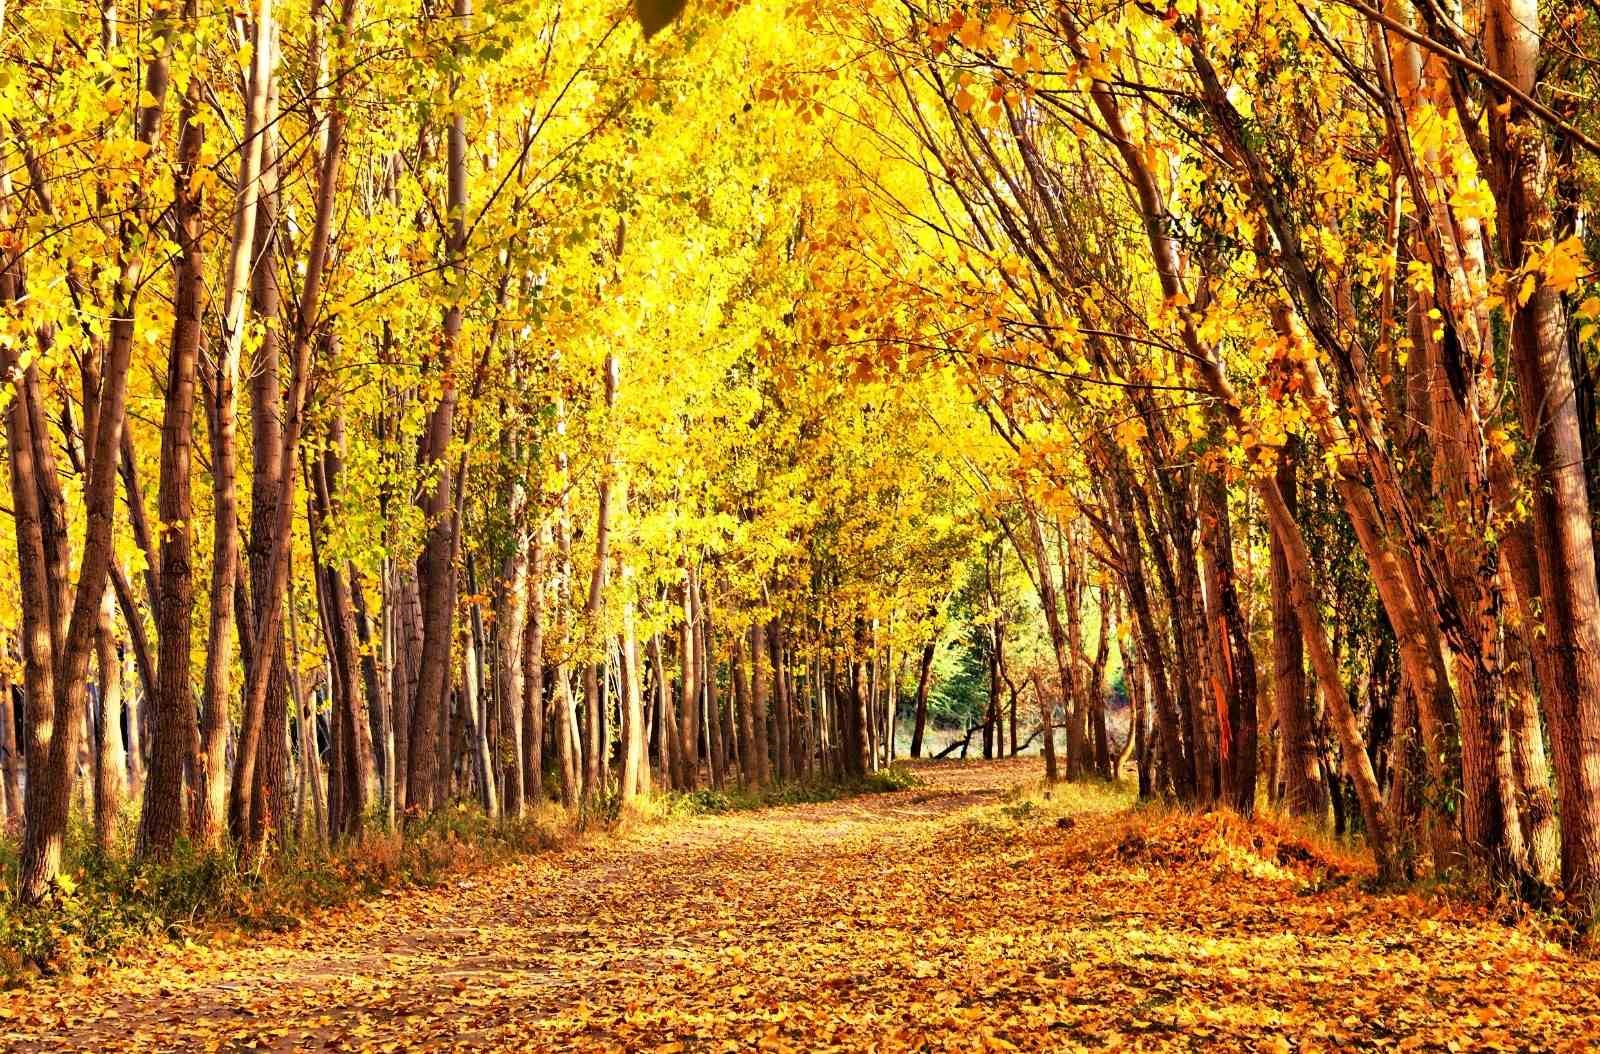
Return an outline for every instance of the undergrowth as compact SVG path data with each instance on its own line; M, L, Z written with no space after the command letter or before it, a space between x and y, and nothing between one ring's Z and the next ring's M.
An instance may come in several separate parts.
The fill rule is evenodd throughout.
M707 788L687 793L674 792L660 797L659 805L670 815L696 816L722 814L770 807L827 802L864 794L885 793L907 789L920 785L922 780L906 766L894 764L863 777L840 780L801 780L784 782L761 788L743 788L728 786L720 790Z
M12 986L39 975L93 971L126 951L166 940L204 939L240 931L293 929L306 915L391 889L434 885L452 875L483 868L562 845L584 833L613 831L621 825L790 804L830 801L861 794L900 790L921 781L898 765L859 780L788 782L757 791L728 790L656 795L625 817L615 794L571 811L546 803L518 820L494 820L475 804L458 803L396 832L371 823L363 837L329 847L311 839L284 845L259 867L241 866L230 846L206 849L182 840L166 862L135 861L132 841L138 818L132 809L123 817L109 853L97 848L89 825L76 817L69 834L60 878L40 904L21 906L14 897L20 848L15 836L0 837L0 983Z
M22 906L10 895L17 878L18 846L15 838L0 839L0 871L6 886L0 897L0 977L10 984L33 975L88 970L120 951L152 940L193 938L215 929L291 929L310 912L343 904L386 889L434 884L451 874L490 865L561 844L574 830L565 813L548 806L514 821L494 821L474 805L458 804L421 820L403 833L370 825L365 835L330 848L311 840L284 845L260 867L241 866L230 846L207 849L182 839L165 862L136 861L130 844L136 816L125 817L110 853L99 849L85 825L76 822L69 836L62 873L43 902Z
M1265 811L1249 819L1228 810L1201 812L1161 802L1137 802L1133 786L1087 780L1046 786L1042 781L1015 787L999 802L974 810L965 824L971 836L1006 842L1026 828L1056 827L1062 841L1070 841L1084 856L1132 867L1185 868L1238 875L1257 881L1281 881L1306 894L1367 877L1372 867L1360 848L1292 818Z

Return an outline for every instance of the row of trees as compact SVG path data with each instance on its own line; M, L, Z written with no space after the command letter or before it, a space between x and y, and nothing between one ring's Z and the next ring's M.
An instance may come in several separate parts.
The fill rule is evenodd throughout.
M916 236L865 240L856 250L885 276L874 295L899 305L872 329L915 365L957 363L1016 463L990 495L1040 594L1063 683L1083 669L1058 614L1049 524L1076 525L1119 596L1131 693L1149 715L1154 789L1184 800L1254 807L1264 764L1290 810L1320 819L1350 795L1385 880L1428 868L1559 893L1583 916L1600 894L1600 611L1595 570L1594 314L1585 219L1595 143L1581 105L1593 68L1593 12L1495 0L1479 4L1042 4L837 5L818 18L870 44L854 112L923 183L871 187L882 214L910 218ZM810 317L817 343L848 354L833 296Z
M813 210L850 207L839 161L819 138L791 134L814 110L748 78L751 52L775 78L816 44L776 35L761 5L693 25L673 48L646 47L628 14L520 0L474 9L470 0L397 11L356 1L256 2L249 11L191 0L176 5L16 4L5 10L0 235L6 430L14 551L0 730L23 730L6 751L6 809L24 839L18 895L37 901L60 872L73 802L85 798L103 848L117 850L124 808L138 809L133 852L159 860L182 841L235 851L248 863L303 839L346 840L465 799L512 818L548 796L584 809L651 790L863 774L891 757L900 659L935 633L948 569L971 549L976 500L951 453L990 442L949 372L892 385L794 355L793 311L807 280L799 254Z

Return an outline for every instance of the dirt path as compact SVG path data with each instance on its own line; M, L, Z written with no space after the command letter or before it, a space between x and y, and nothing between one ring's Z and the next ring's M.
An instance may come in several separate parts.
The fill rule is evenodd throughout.
M176 949L156 965L122 967L85 982L6 995L0 1003L0 1034L8 1049L656 1050L1179 1049L1589 1049L1600 1013L1600 970L1518 930L1474 918L1440 920L1441 905L1412 896L1372 897L1346 885L1319 892L1265 858L1198 843L1189 826L1130 840L1120 814L1080 810L1069 819L1000 800L1003 790L1034 773L1032 761L931 768L928 785L904 792L638 830L426 891L387 896L280 937L231 948Z

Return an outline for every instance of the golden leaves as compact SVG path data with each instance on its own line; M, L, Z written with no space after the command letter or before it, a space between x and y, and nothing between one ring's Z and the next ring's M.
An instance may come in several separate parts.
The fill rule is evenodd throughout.
M1458 219L1483 221L1491 219L1495 214L1495 200L1487 183L1473 175L1463 176L1456 190L1448 200Z
M1543 272L1543 284L1560 293L1569 293L1576 289L1580 281L1590 276L1591 268L1581 236L1573 235L1547 248L1538 259L1538 269Z
M6 1042L19 1048L461 1050L859 1051L1133 1049L1205 1048L1254 1051L1584 1049L1600 1013L1596 965L1546 944L1533 926L1503 926L1483 910L1432 892L1374 895L1359 888L1364 866L1348 849L1271 820L1153 811L1129 814L1121 792L1082 785L1030 790L1038 759L926 769L930 784L913 792L640 828L488 873L325 913L289 935L163 949L99 976L0 995ZM1021 782L1005 805L990 798Z
M1131 454L1138 452L1140 441L1148 434L1148 430L1142 421L1136 417L1128 417L1119 423L1114 430L1114 436L1119 445Z
M1539 288L1545 287L1562 294L1576 293L1580 286L1593 278L1593 268L1580 237L1575 235L1557 243L1549 238L1531 251L1524 265L1520 270L1502 276L1501 280L1514 289L1513 305L1518 308L1525 307ZM1576 313L1579 318L1592 322L1600 311L1600 299L1588 297ZM1509 294L1503 292L1490 299L1489 307L1494 308L1504 305Z
M934 44L935 54L941 53L953 39L969 50L989 49L994 50L1000 47L1016 25L1016 15L1012 10L999 4L994 4L981 11L976 7L967 9L955 8L944 21L928 24L925 29L928 39Z

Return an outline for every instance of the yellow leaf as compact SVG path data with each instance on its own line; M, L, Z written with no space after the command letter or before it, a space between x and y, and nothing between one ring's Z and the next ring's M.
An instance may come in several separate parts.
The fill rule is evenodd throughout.
M1563 293L1572 291L1588 270L1589 263L1580 238L1572 236L1559 243L1545 256L1542 269L1545 275L1545 285Z

